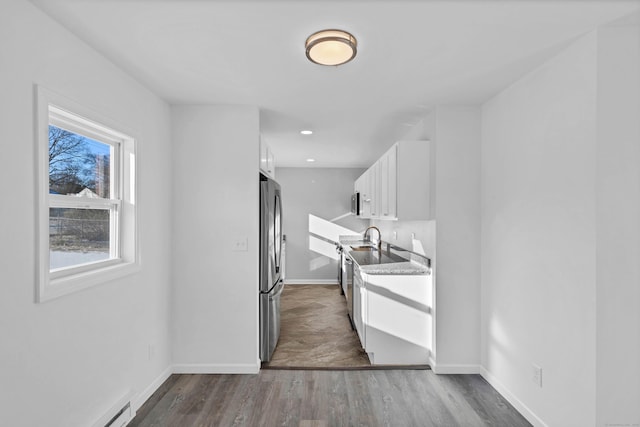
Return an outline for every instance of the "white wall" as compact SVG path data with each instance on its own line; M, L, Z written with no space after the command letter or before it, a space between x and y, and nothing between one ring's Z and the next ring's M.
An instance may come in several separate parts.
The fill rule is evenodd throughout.
M0 270L2 274L0 289L0 404L1 424L15 426L89 426L128 390L138 397L170 365L169 342L169 309L171 173L168 106L158 98L26 1L4 0L0 17L0 142L2 149L0 223ZM138 273L83 291L40 304L34 303L35 275L35 199L34 84L40 84L87 107L116 123L137 139L141 269ZM153 345L151 358L148 345Z
M640 31L637 19L601 28L583 37L556 57L485 104L483 111L482 181L482 236L483 364L486 376L538 424L576 426L637 425L640 421L640 313L640 265L640 123ZM543 368L541 390L531 380L531 363Z
M412 129L405 138L426 139L431 141L431 162L430 167L432 216L436 219L427 221L371 221L382 230L383 239L407 249L422 250L432 261L435 284L436 335L434 371L438 373L478 373L480 368L480 273L479 266L480 224L480 108L471 106L439 106Z
M366 170L358 168L277 168L277 181L281 185L283 206L283 230L287 238L286 251L286 282L299 284L310 283L337 283L337 255L334 245L316 237L336 239L337 235L350 233L341 233L339 227L344 227L356 233L363 233L369 222L349 214L351 197L354 191L354 181ZM326 221L326 228L310 229L309 214Z
M596 201L596 41L594 33L580 39L556 57L503 91L482 107L482 243L481 247L483 344L482 363L488 377L501 386L501 391L515 397L549 426L595 426L595 393L596 257L595 211ZM532 382L532 363L542 367L542 389Z
M480 224L480 109L476 107L437 107L435 121L435 149L436 153L435 200L436 246L437 257L435 282L436 286L436 372L445 372L447 368L457 372L478 372L480 360L480 272L479 266Z
M423 254L428 257L433 261L435 267L436 247L436 221L432 220L428 221L424 220L408 221L401 221L371 220L371 224L376 226L380 229L383 240L406 249L412 250Z
M640 424L640 299L640 65L640 26L617 26L605 27L598 30L597 95L598 99L596 188L597 196L596 221L596 332L596 426L616 424L627 425Z
M259 117L257 108L238 106L173 106L172 114L173 166L174 170L173 229L174 235L173 254L172 343L174 363L178 372L257 372L259 367L258 354L258 255L259 211ZM233 251L236 240L246 240L248 244L247 251Z

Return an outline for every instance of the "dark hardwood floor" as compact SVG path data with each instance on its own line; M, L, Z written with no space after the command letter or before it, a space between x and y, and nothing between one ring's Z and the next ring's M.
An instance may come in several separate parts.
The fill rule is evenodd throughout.
M531 425L479 375L435 375L431 370L359 370L353 371L303 370L262 370L258 375L172 375L140 409L130 425L143 427L156 426L186 427L219 426L285 426L306 427L317 426L495 426L514 427Z
M265 364L263 368L312 368L316 369L361 368L371 367L369 360L349 322L345 297L340 294L339 285L287 285L281 297L281 329L278 343L270 362Z
M371 366L346 318L346 306L337 286L287 286L282 301L282 323L281 338L273 358L273 369L264 369L255 375L172 375L139 410L130 426L150 427L261 426L325 427L332 426L388 426L395 427L424 426L493 426L516 427L530 425L508 402L479 375L436 375L430 370L364 370Z

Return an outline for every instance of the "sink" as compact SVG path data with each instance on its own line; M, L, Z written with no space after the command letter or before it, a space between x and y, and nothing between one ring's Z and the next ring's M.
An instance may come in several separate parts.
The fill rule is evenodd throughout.
M353 259L352 260L360 266L378 264L386 264L391 263L406 262L407 259L388 251L379 252L376 247L366 246L354 246L349 256Z
M354 251L373 251L377 250L377 248L373 246L351 246L351 249Z

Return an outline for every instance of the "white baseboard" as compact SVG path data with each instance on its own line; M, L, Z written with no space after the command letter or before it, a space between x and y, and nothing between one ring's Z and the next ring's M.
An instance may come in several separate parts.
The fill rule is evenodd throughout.
M480 374L481 365L465 364L439 364L435 363L430 366L435 374Z
M338 285L337 280L329 279L285 279L285 285Z
M172 370L174 374L257 374L260 370L260 363L254 364L183 364L173 365Z
M254 364L180 364L167 367L146 389L131 399L132 411L134 416L137 411L166 380L172 374L257 374L260 370L260 362ZM532 424L536 427L549 427L546 423L541 419L512 393L492 374L485 368L479 365L455 364L436 364L430 355L429 362L434 374L479 374L528 420Z
M498 379L485 368L481 366L480 375L494 388L512 405L516 408L516 410L532 424L536 427L548 427L547 424L534 413L521 401L502 384Z
M436 365L435 359L434 361L433 355L431 351L429 351L428 362L428 363L432 370L432 372Z
M131 399L131 403L134 413L138 411L138 410L151 396L169 377L173 373L171 365L169 366L155 379L143 391Z

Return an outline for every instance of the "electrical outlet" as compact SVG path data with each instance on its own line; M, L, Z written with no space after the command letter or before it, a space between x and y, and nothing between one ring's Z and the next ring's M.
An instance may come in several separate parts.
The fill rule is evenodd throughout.
M542 368L534 364L532 364L532 380L537 386L541 388L542 386Z
M393 239L396 240L397 240L397 231L393 231Z
M248 239L245 237L239 237L241 238L236 238L233 243L233 251L247 251L248 249Z

